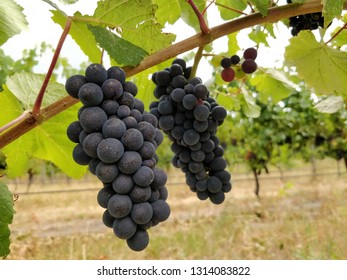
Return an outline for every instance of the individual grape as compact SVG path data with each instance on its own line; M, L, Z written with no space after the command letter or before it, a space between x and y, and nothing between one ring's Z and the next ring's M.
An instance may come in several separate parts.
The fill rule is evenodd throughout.
M207 180L200 180L196 183L196 187L198 191L202 192L207 191Z
M134 117L138 123L142 121L143 121L142 113L136 109L132 109L130 113L130 116Z
M82 146L83 144L83 149L87 155L93 158L97 158L97 148L99 144L104 138L102 133L95 132L95 133L88 134L83 141Z
M117 111L117 113L118 117L122 119L129 116L131 112L131 110L128 106L124 105L120 105Z
M148 167L144 166L142 166L134 173L133 178L134 182L139 186L146 186L150 185L153 182L154 178L154 173L152 169Z
M255 60L257 57L257 49L253 48L248 48L244 51L243 55L244 59L248 59Z
M183 89L186 84L186 79L183 75L179 75L179 76L174 77L172 81L172 84L173 88L181 88Z
M170 101L169 100L165 100L161 102L160 102L158 106L158 110L160 114L165 115L171 115L173 111L173 107Z
M103 100L104 97L102 89L97 84L93 83L85 83L80 89L78 93L78 98L82 103L83 105L87 107L96 106L100 104Z
M101 162L98 158L92 158L89 163L88 166L90 172L94 175L96 175L96 169L97 165Z
M217 106L212 109L211 114L212 118L217 121L223 121L225 118L227 114L226 110L221 106Z
M210 176L207 180L207 188L210 193L217 193L221 191L222 189L222 183L218 178L214 176Z
M227 165L226 160L222 157L216 157L211 161L210 166L211 170L215 172L217 172L221 171L225 169Z
M129 239L127 239L127 244L129 248L135 251L141 251L145 249L148 246L149 242L149 236L146 230L144 230L138 229L133 236Z
M85 131L90 133L95 132L101 131L103 125L106 121L107 120L107 116L106 114L101 108L97 107L86 107L82 112L80 116L80 122L82 127Z
M205 152L204 152L201 150L196 150L198 151L193 151L191 152L191 156L192 160L194 160L196 162L203 162L205 158Z
M102 216L102 220L105 226L110 227L108 228L113 228L113 226L115 219L112 215L109 214L108 210L105 210Z
M225 69L230 68L232 64L232 62L230 58L229 57L225 57L221 60L220 65Z
M164 70L156 73L156 84L160 86L168 86L170 84L171 80L170 73L168 71Z
M172 63L172 65L174 65L176 64L180 65L183 71L186 70L187 67L186 64L185 60L180 58L176 58Z
M115 193L111 187L105 186L104 188L100 189L97 195L97 202L101 207L106 209L109 201L112 196L116 194Z
M127 129L133 128L133 129L137 128L137 123L138 125L137 121L134 117L130 116L123 118L122 120L125 125Z
M153 209L150 203L146 202L141 202L143 203L139 203L133 204L133 206L131 212L131 217L136 224L138 224L142 225L147 223L152 219L153 213Z
M100 160L106 163L112 163L116 162L123 156L124 152L124 147L122 143L118 139L112 138L106 138L101 141L97 147L97 155ZM123 138L125 132L122 137Z
M105 112L108 116L112 116L117 114L117 109L118 111L119 106L118 102L115 100L104 100L101 105L101 107Z
M98 178L98 179L104 183L111 183L115 180L119 173L119 171L116 165L112 164L109 164L101 162L97 165L95 173Z
M83 148L82 144L77 144L74 148L72 154L73 158L75 162L81 165L88 165L90 161L92 158L86 154Z
M233 65L237 65L240 61L240 57L238 55L234 55L230 57L231 63Z
M134 186L131 191L130 190L129 196L133 202L134 203L140 203L145 202L150 199L151 195L152 192L150 187L148 186L143 187L141 186Z
M210 112L210 110L204 105L197 105L194 110L194 116L195 120L200 121L206 121L208 119Z
M171 210L169 206L165 200L159 199L151 203L151 206L153 210L152 220L156 223L159 223L164 221L167 220L170 215Z
M111 118L113 119L108 119L104 124L102 128L102 132L105 138L114 138L121 139L122 135L124 134L126 130L126 126L123 121L117 118Z
M157 191L158 189L159 195L159 199L164 200L164 201L167 200L168 196L168 188L167 190L166 186L163 186L156 189Z
M152 114L146 112L145 114L145 111L142 115L142 117L143 121L147 122L151 124L152 124L153 127L157 127L158 125L158 121L156 117Z
M104 67L103 65L94 63L95 64L90 64L86 69L85 73L85 77L88 82L94 83L100 85L107 79L108 75L107 76L107 71Z
M143 121L139 123L138 122L137 129L140 131L143 136L144 140L149 141L153 141L156 135L156 130L154 126L148 122L144 121Z
M195 78L190 79L189 84L193 85L194 86L199 85L197 84L202 84L202 82L201 78L197 77L193 77Z
M119 67L115 66L113 66L107 70L108 79L114 79L118 80L121 84L124 84L126 79L126 75L123 69Z
M127 217L115 219L113 225L113 230L116 236L122 239L128 239L132 237L135 233L137 229L137 225L129 216L125 216Z
M139 168L141 166L142 160L142 159L139 153L134 151L125 151L122 157L118 162L118 167L121 172L125 174L132 174L136 172Z
M67 136L69 139L71 141L75 143L79 143L79 136L82 130L83 130L82 126L81 126L79 121L74 121L68 126L67 131Z
M131 212L133 205L133 204L131 200L128 195L126 195L114 194L109 200L107 207L107 209L112 216L116 218L123 218L127 216Z
M172 115L169 115L165 116L161 116L159 120L159 126L163 131L167 131L172 129L174 126L174 117Z
M183 135L183 138L184 142L188 145L192 145L196 144L199 140L200 136L198 132L197 132L193 129L189 129L188 131L187 129Z
M78 93L80 89L83 85L87 83L87 82L86 78L82 75L73 75L67 79L65 85L65 89L68 94L74 98L78 99Z
M157 146L161 145L164 139L164 136L162 132L158 129L156 129L155 137L154 140L156 144L157 142Z
M254 60L250 59L246 59L241 65L241 67L242 71L246 73L246 74L250 74L255 72L257 69L257 64Z
M134 108L135 100L134 96L131 94L127 92L123 92L123 93L119 99L117 99L117 100L120 105L124 105L128 107L130 110Z
M228 82L230 82L234 80L235 76L235 70L234 72L233 68L226 68L224 69L223 69L221 73L221 78L222 76L223 81Z
M192 110L196 105L197 100L195 96L192 94L188 94L184 96L182 102L183 105L186 110Z
M135 151L141 148L143 144L144 139L142 133L138 130L134 128L131 128L126 130L121 138L121 141L124 146L125 149L127 150L131 150Z
M138 88L137 88L136 84L132 83L134 82L126 81L124 84L124 90L125 92L129 92L131 95L135 97L136 96L138 92Z
M89 133L84 130L82 130L79 135L79 143L83 143L83 142L86 137L86 135L87 137Z
M133 109L136 109L142 113L144 113L144 103L140 100L136 98L135 97L134 102Z
M122 173L118 175L112 183L112 186L114 191L119 194L126 194L130 192L134 186L134 182L133 181L132 176L124 174L123 175Z
M169 70L169 73L171 77L180 76L178 75L183 75L183 69L181 65L176 63L177 64L173 63L175 64L172 64Z
M220 191L221 192L214 193L210 193L209 196L211 202L215 204L219 204L223 203L225 199L225 195L224 192Z
M110 99L112 98L115 100L119 98L120 98L123 93L123 87L120 81L119 81L115 79L108 79L102 84L101 88L104 94L104 98L106 99Z
M193 93L195 97L201 99L206 100L209 94L209 92L207 88L204 84L198 84L194 86Z
M154 169L153 167L154 178L151 184L151 187L155 189L158 189L162 187L166 184L168 177L167 179L167 175L163 170L156 167Z
M144 160L149 159L151 159L155 154L156 148L152 143L148 141L144 141L142 146L138 151L141 156Z
M175 102L182 102L182 100L185 95L186 94L184 89L180 88L175 88L170 94L170 98Z
M158 200L160 198L160 194L158 189L155 189L151 188L151 195L149 199L148 200L149 203L151 203Z
M198 132L205 132L207 129L209 124L207 120L203 121L200 121L194 120L193 124L193 128ZM200 137L200 141L202 141L203 143L203 141Z
M201 200L207 200L205 199L209 198L209 193L206 191L197 191L197 197Z

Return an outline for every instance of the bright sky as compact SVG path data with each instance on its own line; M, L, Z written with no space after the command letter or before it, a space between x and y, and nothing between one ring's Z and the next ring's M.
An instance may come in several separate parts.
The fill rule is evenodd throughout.
M46 42L55 47L62 32L61 27L54 23L51 19L50 6L46 3L40 0L14 0L24 8L24 13L29 23L29 30L15 36L2 46L6 53L15 59L19 59L22 55L22 51L27 48L32 48L39 45L42 42ZM279 37L275 42L268 41L270 45L276 47L268 48L260 48L257 60L259 65L266 67L273 67L280 64L285 47L288 43L288 38L290 38L290 31L282 25L281 29L276 32ZM61 55L69 58L71 65L78 67L80 63L87 60L86 56L83 54L75 42L69 36L63 47ZM81 0L75 4L71 5L64 5L57 1L55 1L67 14L72 15L75 11L79 11L83 14L92 14L96 6L97 0ZM167 27L164 31L177 33L177 42L195 34L194 30L188 27L181 21L174 26ZM222 22L214 5L209 8L209 22L210 26L216 26ZM39 65L35 71L46 73L52 58L47 56L42 58ZM205 82L210 77L210 71L205 68L211 67L205 62L199 67L198 76L202 77ZM227 45L226 37L215 41L216 52L221 52L226 51ZM246 48L250 46L254 46L254 42L250 41L245 35L240 35L238 39L241 48Z

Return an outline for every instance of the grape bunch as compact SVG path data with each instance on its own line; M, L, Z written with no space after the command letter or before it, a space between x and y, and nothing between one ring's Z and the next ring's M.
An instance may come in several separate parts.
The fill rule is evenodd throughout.
M293 36L297 36L300 31L303 30L315 30L319 28L320 27L324 28L324 17L323 17L321 12L316 12L318 13L313 13L295 16L289 18L289 25L292 29L291 28L291 33ZM289 4L293 2L291 0L287 0L288 5Z
M220 65L221 65L223 69L221 73L221 77L225 82L229 82L233 81L235 77L237 72L241 73L241 75L239 74L240 77L245 75L246 74L250 74L254 73L257 69L258 68L257 64L255 60L257 56L257 49L253 48L248 48L243 52L243 56L242 61L239 56L235 54L230 57L225 57L221 59Z
M65 86L67 93L73 97L79 99L83 105L78 112L78 119L70 124L67 129L67 137L76 144L72 154L74 160L81 165L88 165L90 172L95 175L103 184L103 188L98 192L97 199L99 205L105 209L102 219L106 226L112 228L116 236L127 241L129 248L135 251L140 251L146 248L149 242L148 229L167 219L170 214L170 208L166 201L168 194L166 186L167 176L164 171L156 167L157 160L156 147L162 143L164 135L157 127L157 121L156 117L145 111L143 102L135 97L138 90L135 84L126 80L125 72L121 68L114 66L107 70L100 64L91 64L86 68L85 75L74 75L67 80Z
M196 192L198 198L202 200L209 198L213 203L218 204L222 203L225 198L225 193L231 191L230 174L226 169L227 163L223 156L224 150L219 144L219 140L216 134L218 126L222 124L227 114L226 110L216 102L213 98L209 96L209 91L200 78L196 77L189 80L191 68L186 66L186 62L180 58L174 60L170 68L157 72L152 75L152 79L156 86L154 94L158 100L151 103L150 108L150 112L158 118L158 126L169 138L172 141L171 148L174 154L172 161L173 166L182 170L185 174L187 184L193 192Z

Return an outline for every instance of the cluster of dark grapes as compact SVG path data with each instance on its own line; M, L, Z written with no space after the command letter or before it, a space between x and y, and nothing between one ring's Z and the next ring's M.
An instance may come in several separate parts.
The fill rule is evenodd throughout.
M227 163L223 156L224 150L219 144L219 140L216 134L218 126L222 124L227 114L226 110L216 102L213 98L209 96L209 91L200 78L196 77L189 80L191 71L191 67L186 67L186 62L180 58L174 60L170 68L157 72L152 75L152 79L156 86L154 94L158 100L151 103L150 108L150 112L157 117L159 127L172 141L171 149L175 155L172 159L172 163L176 168L180 168L185 174L187 184L193 192L196 192L198 198L202 200L209 198L213 203L218 204L222 203L225 198L225 193L231 191L230 174L226 169Z
M223 69L221 73L221 75L222 79L226 82L230 82L234 80L235 76L235 72L234 68L238 67L245 74L250 74L254 73L257 69L258 68L257 64L255 60L257 56L257 49L253 48L247 48L243 53L243 57L241 61L241 59L238 55L234 55L230 57L225 57L221 59L220 65L221 65Z
M88 165L91 173L97 176L103 185L97 196L97 200L100 206L106 209L102 218L105 225L113 229L116 236L127 241L129 248L136 251L140 251L146 248L149 242L148 229L167 219L170 214L170 208L166 201L168 194L166 186L167 176L164 171L156 167L157 160L156 147L162 143L164 135L157 127L157 118L144 110L144 103L135 97L138 90L135 84L126 80L125 72L120 67L112 67L107 70L100 64L92 64L85 70L85 75L73 75L66 81L65 88L69 95L80 100L83 104L78 113L78 119L69 125L67 129L67 135L69 139L77 144L73 151L73 158L78 164Z
M321 12L317 12L319 13L313 13L295 16L289 18L289 25L292 29L291 28L291 33L293 36L297 36L300 31L303 30L315 30L319 28L320 27L324 28L324 17L323 17ZM288 5L289 4L293 2L291 0L287 0Z

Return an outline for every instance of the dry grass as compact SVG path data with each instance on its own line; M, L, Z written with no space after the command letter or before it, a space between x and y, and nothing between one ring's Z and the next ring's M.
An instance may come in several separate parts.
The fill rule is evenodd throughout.
M129 250L124 241L114 237L112 230L103 226L101 219L102 210L96 203L96 191L31 195L22 195L15 204L17 213L12 226L12 244L9 259L347 259L347 198L346 175L321 177L317 179L307 178L294 178L284 182L280 180L262 180L261 200L257 200L253 194L254 182L250 180L235 181L233 190L228 194L225 202L221 205L213 205L207 201L200 201L183 185L177 185L182 179L182 175L176 171L170 174L169 197L172 213L169 220L150 230L150 244L145 251L139 253ZM85 188L98 186L96 182L77 184L73 183L63 188ZM62 188L60 184L43 187L53 189ZM39 186L34 186L33 191L39 190Z

